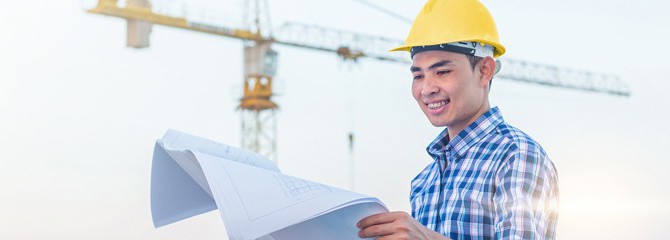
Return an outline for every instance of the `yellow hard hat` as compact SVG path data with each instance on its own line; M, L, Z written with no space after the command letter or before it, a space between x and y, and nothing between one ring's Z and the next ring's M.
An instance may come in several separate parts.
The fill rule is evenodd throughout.
M415 19L408 37L405 42L405 44L389 51L410 51L412 47L436 45L449 43L466 42L473 42L493 46L493 57L497 58L505 53L505 48L500 42L497 29L494 21L491 15L484 5L478 0L429 0Z

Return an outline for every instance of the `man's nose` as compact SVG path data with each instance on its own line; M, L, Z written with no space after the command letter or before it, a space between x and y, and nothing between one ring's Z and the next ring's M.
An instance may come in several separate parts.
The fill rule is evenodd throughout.
M423 86L421 93L424 96L430 96L434 94L439 93L440 90L437 84L437 83L436 79L429 77L425 77L424 81L423 82L424 85Z

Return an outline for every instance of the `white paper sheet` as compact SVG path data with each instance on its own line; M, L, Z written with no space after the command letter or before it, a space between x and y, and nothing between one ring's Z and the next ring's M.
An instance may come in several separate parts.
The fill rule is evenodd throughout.
M372 214L388 211L384 204L377 199L349 191L282 174L270 160L260 155L176 131L170 129L155 146L152 173L152 213L154 220L154 226L158 227L218 208L231 240L253 240L257 239L268 240L321 239L326 240L357 239L358 228L354 225L361 219Z
M201 178L203 182L200 184L178 164L159 143L156 143L154 150L151 181L151 205L153 221L155 227L159 227L200 214L216 209L217 207L208 186L202 188L201 184L207 185L206 181L203 173Z

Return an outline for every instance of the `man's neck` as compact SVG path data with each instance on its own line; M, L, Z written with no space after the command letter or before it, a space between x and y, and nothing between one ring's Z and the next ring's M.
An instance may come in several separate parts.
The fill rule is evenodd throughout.
M468 126L474 122L485 113L489 111L491 107L490 106L490 105L487 101L479 110L476 114L472 115L468 120L457 126L447 126L447 128L449 135L449 139L453 139L456 136Z

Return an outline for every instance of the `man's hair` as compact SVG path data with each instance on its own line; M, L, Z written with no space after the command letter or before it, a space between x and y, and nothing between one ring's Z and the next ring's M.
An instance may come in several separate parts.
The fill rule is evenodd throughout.
M474 71L476 64L480 62L480 61L484 58L471 55L465 55L468 59L470 63L470 65L473 71Z
M470 55L465 55L469 61L471 67L474 72L475 68L476 64L477 64L484 58ZM489 80L489 91L490 91L492 83L493 77Z

